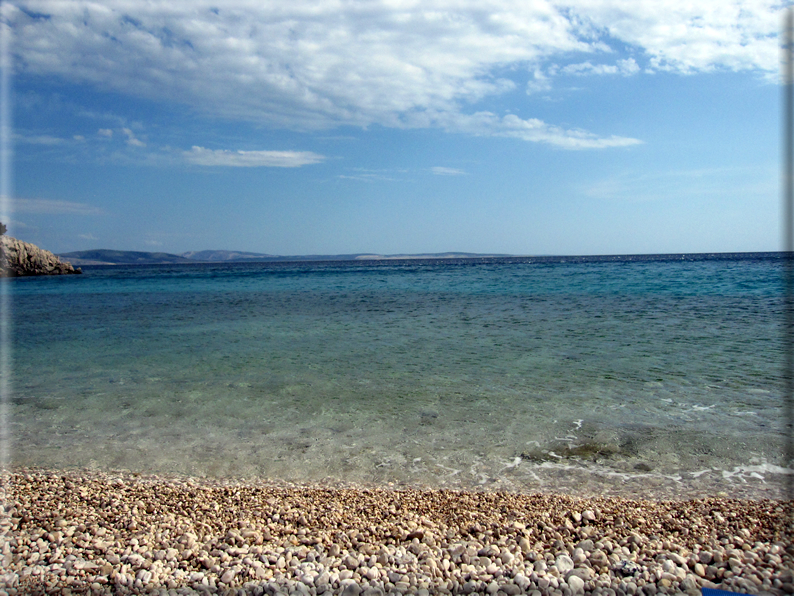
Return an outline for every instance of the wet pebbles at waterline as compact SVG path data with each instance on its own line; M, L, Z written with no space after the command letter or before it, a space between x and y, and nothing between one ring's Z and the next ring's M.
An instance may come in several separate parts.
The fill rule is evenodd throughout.
M790 501L717 499L650 501L613 498L576 498L562 495L330 486L160 477L110 473L19 469L4 478L8 493L2 524L5 561L2 588L4 594L299 594L342 594L349 596L384 594L523 594L565 596L584 593L610 595L699 594L701 587L780 595L794 593L794 549L790 537Z

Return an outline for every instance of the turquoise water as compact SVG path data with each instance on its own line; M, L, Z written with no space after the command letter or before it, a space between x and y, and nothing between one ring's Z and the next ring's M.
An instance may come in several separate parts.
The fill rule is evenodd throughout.
M14 329L12 422L14 463L199 475L466 488L671 496L726 493L739 496L779 496L783 473L781 261L773 254L602 259L574 258L87 267L83 276L7 279L12 296Z

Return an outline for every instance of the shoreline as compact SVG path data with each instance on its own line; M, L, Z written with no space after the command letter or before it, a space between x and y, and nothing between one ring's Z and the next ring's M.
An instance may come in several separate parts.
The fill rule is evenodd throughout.
M560 494L497 492L317 484L306 485L260 480L232 480L144 475L124 472L14 468L3 477L9 499L1 518L5 563L0 587L7 594L135 594L150 591L171 594L215 593L256 594L342 594L352 596L394 593L568 596L583 593L612 595L699 594L701 587L780 595L794 592L794 547L791 540L791 501L716 498L658 501L612 497L574 497Z

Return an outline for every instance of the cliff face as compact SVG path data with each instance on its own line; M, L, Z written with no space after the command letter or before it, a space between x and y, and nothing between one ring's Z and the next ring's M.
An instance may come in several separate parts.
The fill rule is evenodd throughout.
M61 261L52 252L41 249L32 244L23 242L8 236L0 236L0 276L7 277L42 275L53 275L83 273L80 269L74 269L70 263Z

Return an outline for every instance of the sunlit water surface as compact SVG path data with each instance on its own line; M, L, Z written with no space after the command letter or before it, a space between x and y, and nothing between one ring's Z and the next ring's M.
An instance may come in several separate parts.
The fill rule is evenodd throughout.
M330 482L675 497L711 494L757 497L779 497L783 478L781 260L774 254L656 257L236 264L172 266L85 267L83 276L8 279L13 302L13 461L21 465L118 469L159 473Z

